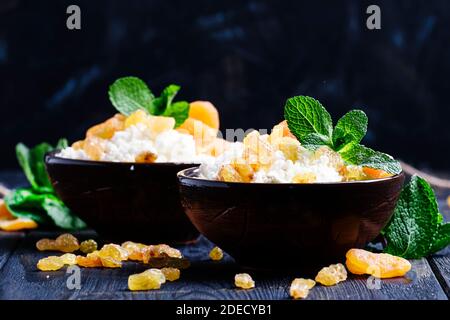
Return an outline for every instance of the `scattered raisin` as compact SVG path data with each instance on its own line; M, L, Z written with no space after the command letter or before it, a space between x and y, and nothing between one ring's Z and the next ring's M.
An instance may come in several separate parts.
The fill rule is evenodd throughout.
M180 277L180 270L176 268L166 267L164 268L162 268L161 271L164 275L166 280L170 281L174 281L179 279Z
M295 299L303 299L307 297L309 293L310 289L311 289L315 286L316 282L315 281L310 279L297 278L292 281L290 288L290 296L294 298Z
M64 267L64 263L62 259L60 257L54 256L50 256L39 260L37 264L37 268L42 271L55 271L60 269Z
M138 274L130 275L128 279L128 284L129 290L135 291L138 290L148 290L159 289L166 280L164 275L162 271L158 269L150 269Z
M92 239L90 239L82 242L81 242L79 250L85 254L87 254L96 251L98 246L96 241Z
M239 288L246 289L250 289L255 287L255 283L249 274L245 273L235 274L235 286Z
M59 251L67 253L73 252L79 249L79 244L77 238L70 234L63 234L59 236L54 240L45 238L38 241L36 244L37 249L41 251Z
M212 260L217 261L221 260L223 257L223 252L220 248L216 246L210 251L209 256Z
M337 284L338 283L347 279L347 272L345 268L342 264L338 263L339 264L330 265L329 267L325 267L320 270L315 279L315 281L322 284L323 285L328 286L332 286Z

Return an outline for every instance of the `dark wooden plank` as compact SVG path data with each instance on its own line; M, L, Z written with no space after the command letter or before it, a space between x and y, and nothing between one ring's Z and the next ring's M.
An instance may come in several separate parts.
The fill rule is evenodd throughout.
M256 282L256 288L251 290L236 290L233 285L234 275L241 270L228 255L223 261L216 263L209 260L208 253L213 244L201 237L197 244L179 248L192 262L191 268L182 272L180 281L165 284L160 290L144 292L131 292L127 290L127 279L130 274L143 271L147 267L136 263L126 263L122 269L81 269L81 290L69 290L65 284L69 275L63 270L55 272L39 272L35 266L38 259L49 254L36 251L34 247L36 240L48 234L41 232L33 232L26 237L0 273L0 299L219 299L223 300L236 299L289 299L288 288L294 275L289 276L282 272L275 272L271 274L251 272ZM379 290L368 289L366 277L351 277L349 280L337 286L328 288L320 286L315 287L309 298L314 299L441 299L447 299L426 260L414 261L413 272L408 278L383 280ZM90 238L92 234L82 233L78 235L81 239Z
M436 276L447 295L450 299L450 247L447 248L429 258L429 262ZM444 217L447 222L450 222L450 208L447 202L446 197L450 195L450 191L439 191L440 198L439 203L440 210Z

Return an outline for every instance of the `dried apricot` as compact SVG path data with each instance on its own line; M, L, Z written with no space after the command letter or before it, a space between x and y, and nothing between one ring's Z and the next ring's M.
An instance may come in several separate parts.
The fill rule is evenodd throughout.
M360 249L350 249L346 255L346 265L349 271L354 274L368 274L380 278L389 278L403 276L411 269L411 265L409 261L403 258L384 253L374 253Z
M91 239L89 239L81 242L79 250L85 254L87 254L93 252L97 250L97 243L95 240Z
M195 101L190 103L189 118L195 119L201 121L210 127L214 129L219 129L219 115L217 110L211 102L207 101Z
M125 125L125 117L121 114L117 114L102 123L96 125L92 127L87 131L86 136L87 138L96 137L103 139L111 139L116 131L120 131L124 129Z
M338 283L347 279L347 272L345 268L342 264L338 263L339 264L330 265L329 267L325 267L320 270L315 279L315 281L322 284L323 285L328 286L332 286L337 284Z
M38 227L38 224L34 221L30 219L26 218L16 218L18 219L8 220L1 220L0 223L0 229L6 231L17 231L27 229L34 229Z
M297 278L292 281L290 288L290 296L294 298L295 299L303 299L307 297L309 293L310 289L311 289L315 286L316 282L315 281L310 279Z
M180 270L176 268L168 267L164 267L166 268L162 268L161 271L164 275L166 280L169 281L174 281L179 279L180 277Z
M362 169L369 179L377 179L384 178L392 176L392 174L380 169L376 169L367 167L363 167Z
M90 159L94 161L98 161L102 158L104 151L103 141L99 138L95 136L91 137L86 138L83 144L83 149L86 154Z
M133 291L140 290L150 290L159 289L163 283L164 284L166 280L164 275L162 271L158 269L150 269L138 274L130 275L128 279L128 288Z
M176 129L179 132L192 135L196 143L196 146L200 149L206 148L209 145L214 142L217 136L217 129L210 127L202 122L202 121L191 118L188 118L181 126Z
M5 220L10 220L14 219L14 217L10 212L7 207L6 204L3 199L0 199L0 220L7 219Z
M168 131L174 129L176 122L174 118L173 117L157 116L152 116L150 119L150 130L152 137L155 137L161 133L165 131Z
M235 286L239 288L246 289L250 289L255 287L255 283L254 281L249 274L245 273L240 273L235 275Z
M50 256L39 260L37 264L37 268L42 271L55 271L61 269L65 264L61 258L56 256Z
M220 248L216 246L210 251L209 256L212 260L217 261L221 260L223 257L223 252Z

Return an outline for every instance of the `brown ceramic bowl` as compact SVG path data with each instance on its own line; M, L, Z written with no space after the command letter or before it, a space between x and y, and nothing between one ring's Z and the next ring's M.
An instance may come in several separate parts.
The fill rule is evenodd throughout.
M404 173L384 179L365 181L334 183L292 184L232 183L198 179L198 168L189 168L178 173L181 198L186 213L197 229L208 238L231 255L242 265L254 268L297 268L301 266L325 263L335 263L344 259L346 251L351 248L361 248L378 236L381 230L388 222L392 214L404 181Z
M146 164L120 163L65 159L57 157L53 151L46 156L45 161L48 174L57 194L70 209L87 223L89 227L95 229L103 239L118 241L129 240L150 243L174 243L191 241L197 238L198 232L192 225L184 213L180 202L176 175L178 171L193 166L193 164L160 163Z

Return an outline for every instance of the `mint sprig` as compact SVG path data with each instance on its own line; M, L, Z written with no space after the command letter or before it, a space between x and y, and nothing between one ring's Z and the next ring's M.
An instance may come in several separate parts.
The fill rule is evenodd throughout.
M366 114L360 110L353 110L344 115L337 123L333 130L333 123L330 115L320 102L308 96L296 96L287 100L284 111L285 118L290 130L305 147L309 149L314 150L321 146L327 146L339 153L347 164L359 165L383 170L392 174L398 174L402 171L400 163L387 154L370 149L360 144L367 131L368 120Z
M416 175L411 178L411 182L403 188L396 206L393 216L388 224L382 232L387 241L387 245L384 251L391 254L402 257L412 259L417 259L425 257L442 249L450 244L450 223L443 223L443 216L439 213L437 201L431 186L422 178Z
M161 115L164 116L173 117L176 121L176 127L180 126L188 117L189 113L189 103L185 101L174 102L174 98L180 89L180 86L172 84L168 86L164 89L159 97L155 97L144 81L136 77L125 77L117 80L109 87L109 98L114 107L121 113L127 116L139 109L146 110L149 114L157 116Z
M15 189L5 197L5 202L12 215L16 217L29 218L43 225L51 225L59 227L63 229L72 230L80 229L86 227L85 223L71 212L57 196L49 179L46 171L44 159L46 153L58 149L65 148L68 144L66 139L60 139L55 148L51 145L44 142L32 148L29 148L20 142L16 147L16 156L31 186L32 187Z

